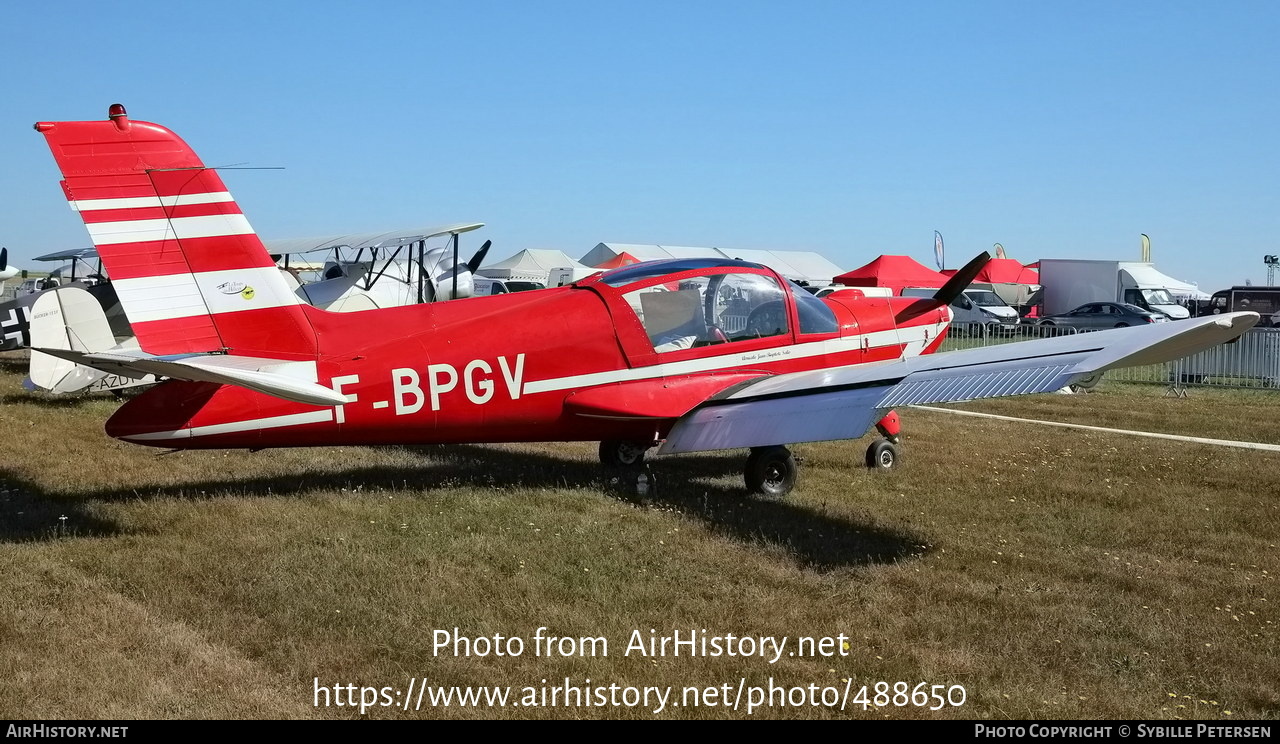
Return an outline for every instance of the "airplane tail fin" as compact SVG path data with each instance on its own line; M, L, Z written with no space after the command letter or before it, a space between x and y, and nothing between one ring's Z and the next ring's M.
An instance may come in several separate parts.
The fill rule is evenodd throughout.
M32 320L30 326L31 343L33 347L95 352L110 350L116 343L105 314L97 300L85 290L78 287L62 287L40 295L32 306ZM28 379L37 387L56 393L74 392L86 388L107 374L33 349L30 356Z
M184 141L167 128L148 122L130 120L121 104L113 104L107 120L79 122L39 122L34 127L44 135L63 176L62 186L71 207L81 215L143 349L152 354L227 352L235 355L286 358L315 358L317 343L315 333L299 298L290 288L214 169L207 168Z

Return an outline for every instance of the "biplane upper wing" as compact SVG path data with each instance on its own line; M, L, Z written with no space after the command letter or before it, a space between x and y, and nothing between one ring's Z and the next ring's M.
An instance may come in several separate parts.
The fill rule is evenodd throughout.
M740 383L709 398L677 420L659 452L668 453L859 438L888 410L896 406L959 401L1053 391L1114 368L1167 362L1236 338L1259 321L1257 313L1241 312L1203 318L918 356L905 359L761 377Z
M432 238L455 235L481 228L484 223L457 223L448 225L383 232L357 233L316 237L277 239L264 242L269 253L277 255L292 255L331 250L339 248L355 250L378 248L382 249L401 247Z

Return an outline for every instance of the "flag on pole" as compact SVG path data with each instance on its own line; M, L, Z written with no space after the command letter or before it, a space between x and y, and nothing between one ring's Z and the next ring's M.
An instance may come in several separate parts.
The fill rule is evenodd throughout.
M995 257L999 259L1006 259L1005 249L1003 247L999 242L994 244Z
M1151 246L1149 237L1145 234L1141 234L1141 242L1142 246L1141 257L1141 262L1151 262Z
M939 232L935 230L935 259L939 270L945 269L945 263L943 239L942 235Z

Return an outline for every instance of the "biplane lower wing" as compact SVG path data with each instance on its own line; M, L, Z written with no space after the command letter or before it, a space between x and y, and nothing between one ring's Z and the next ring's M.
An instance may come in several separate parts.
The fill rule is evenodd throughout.
M663 453L683 452L859 438L888 410L897 406L960 401L1054 391L1114 368L1163 363L1233 339L1258 322L1257 313L1243 312L1211 317L927 355L892 361L776 375L748 381L711 397L677 421L659 451Z

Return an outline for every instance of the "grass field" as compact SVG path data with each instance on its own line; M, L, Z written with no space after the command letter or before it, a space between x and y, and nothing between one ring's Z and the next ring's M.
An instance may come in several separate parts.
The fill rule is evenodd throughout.
M554 686L672 686L678 704L684 687L869 687L872 706L775 705L756 708L753 718L1106 718L1235 720L1280 717L1280 493L1280 455L904 410L904 464L892 474L870 473L860 466L867 441L795 446L804 461L798 490L786 501L755 501L741 495L742 452L659 458L656 491L641 499L610 487L590 444L163 453L105 438L100 426L117 404L110 398L56 399L24 393L17 355L0 354L0 566L0 718L355 717L353 707L315 707L316 685L461 686ZM1280 392L1194 390L1188 399L1162 398L1162 387L1103 383L1095 393L967 403L971 410L1280 444ZM847 637L848 649L830 657L654 657L623 653L633 631L651 631L760 637ZM748 713L703 694L700 705L580 706L368 708L373 718L745 718ZM873 698L879 681L964 687L964 704L935 711ZM517 636L527 644L521 656L433 654L434 631L456 629L469 637ZM557 637L605 637L609 655L535 656L531 642L542 625Z

